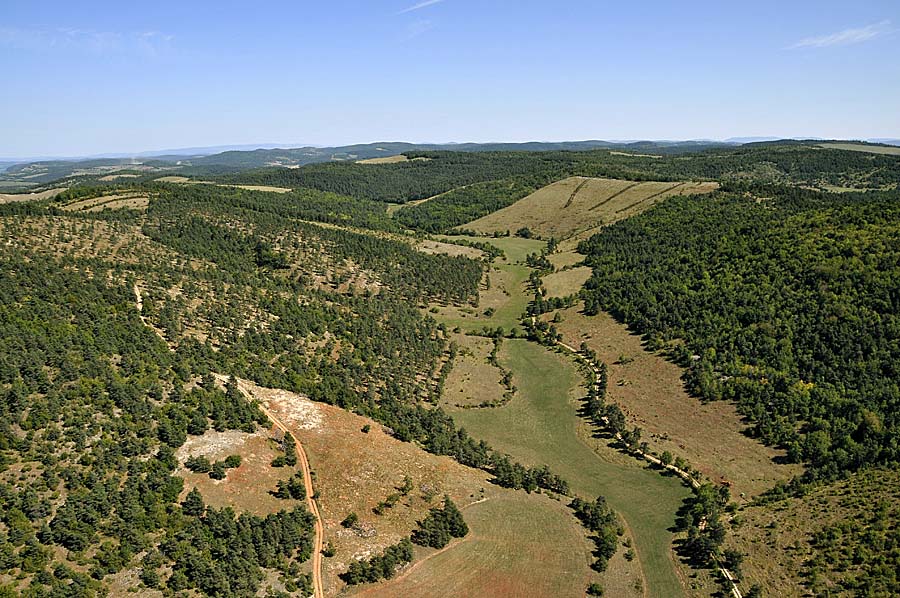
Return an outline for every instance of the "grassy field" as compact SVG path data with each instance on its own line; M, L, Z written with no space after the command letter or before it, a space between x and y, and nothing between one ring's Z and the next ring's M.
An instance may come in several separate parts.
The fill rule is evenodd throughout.
M542 278L542 283L547 292L547 297L564 297L578 292L591 275L592 269L586 266L581 266L563 270L547 275Z
M569 481L574 492L585 497L606 496L610 504L626 521L634 536L636 550L650 596L679 596L685 594L675 568L671 548L673 536L669 529L674 523L675 513L689 492L676 479L665 477L606 446L603 441L591 438L576 410L576 398L580 393L580 375L568 359L541 346L522 340L506 340L501 351L501 364L512 370L519 392L511 402L499 408L461 410L448 407L457 423L466 428L473 437L486 440L494 447L527 464L546 464Z
M890 155L900 155L900 147L896 146L882 146L863 144L858 144L850 142L843 142L839 143L825 143L819 144L819 147L830 149L836 149Z
M509 597L581 596L594 575L589 569L591 545L564 502L556 501L544 495L517 493L509 493L470 505L462 510L471 534L442 551L420 550L415 561L396 578L384 584L362 588L352 596L379 597L421 597L452 596L460 598Z
M463 228L486 234L496 231L517 230L522 227L527 227L544 238L554 237L558 239L581 238L600 226L637 214L671 195L702 193L710 192L718 186L714 183L692 183L647 182L639 183L624 180L575 177L570 177L547 186L505 208L462 226Z
M463 511L474 532L472 538L480 556L475 560L467 547L456 553L473 573L459 580L453 570L421 568L421 573L435 588L457 583L463 595L479 596L479 585L493 573L508 566L512 572L539 570L547 587L584 588L590 575L590 549L579 522L558 503L545 497L506 489L490 484L486 473L463 466L449 458L433 455L412 444L396 440L373 421L333 406L312 402L297 394L247 385L291 429L306 450L314 476L314 482L325 529L325 542L334 544L336 555L322 563L326 595L334 596L347 590L338 575L346 570L351 560L369 556L409 535L430 508L448 494ZM414 490L380 516L371 510L400 486L407 474L412 480ZM522 541L529 542L529 534L541 534L545 553L538 554L513 548ZM358 513L361 525L347 530L339 524L351 512ZM545 527L518 529L522 512ZM550 568L537 558L555 554L553 564L567 559L565 566ZM369 587L375 596L394 595L380 584ZM421 549L411 567L427 556L435 552ZM486 559L483 550L486 545L495 547ZM518 595L539 597L546 595L536 592Z
M110 208L110 210L127 208L132 209L143 209L147 207L149 203L149 195L138 193L122 193L120 194L114 194L74 201L64 205L60 208L65 211L80 212L95 212Z
M513 237L493 238L436 236L445 239L465 239L490 243L502 249L506 253L506 258L498 258L487 273L480 292L478 307L436 306L431 315L452 329L458 327L463 331L479 331L486 326L493 328L502 327L507 331L519 325L519 321L530 299L526 287L530 269L522 264L528 254L540 252L544 245L542 241Z
M16 202L41 200L53 197L66 190L67 189L63 187L35 193L0 193L0 204L7 203Z
M800 467L776 464L773 460L780 452L763 445L743 434L745 427L733 406L723 401L704 404L684 391L680 368L657 354L646 351L639 336L630 334L627 328L605 313L588 317L580 314L581 305L561 311L564 320L556 325L566 343L577 348L584 341L609 368L609 397L623 408L630 427L639 426L644 430L644 438L658 453L667 450L686 459L712 480L731 482L734 499L742 503L742 492L748 498L772 487L777 481L786 479L799 472Z
M446 380L443 394L445 402L456 407L474 407L483 403L500 404L507 389L501 383L502 374L501 370L487 361L493 347L492 339L476 336L468 336L461 334L452 334L450 339L458 344L458 352L454 366Z

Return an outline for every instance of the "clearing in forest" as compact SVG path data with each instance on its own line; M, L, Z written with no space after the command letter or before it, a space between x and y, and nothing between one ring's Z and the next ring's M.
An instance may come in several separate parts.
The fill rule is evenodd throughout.
M558 271L547 275L542 278L543 285L547 292L547 297L565 297L577 293L591 276L592 272L591 268L584 266L580 266Z
M469 535L440 551L431 551L399 573L395 579L380 585L364 588L353 596L371 598L429 598L437 596L452 596L460 598L496 597L501 598L564 596L582 596L594 573L590 570L592 548L564 499L558 502L543 494L529 494L520 491L507 493L462 507L462 512L470 530Z
M411 161L427 161L431 159L424 157L417 157L410 160L406 155L400 154L398 155L371 158L355 161L359 164L389 164L406 162Z
M489 234L499 231L515 231L524 227L544 238L554 237L559 240L585 236L599 227L637 214L670 196L712 192L718 187L717 183L677 182L643 182L598 178L570 177L541 188L530 195L505 208L464 225L459 228Z
M848 142L838 142L834 143L821 143L818 147L829 149L833 149L853 151L889 155L900 155L900 146L884 146L864 144Z
M646 350L640 337L629 332L627 327L603 312L595 316L584 316L580 305L560 311L564 321L555 325L566 343L577 348L584 342L597 353L598 360L608 366L608 398L622 408L630 427L639 426L644 430L643 438L655 452L669 451L676 456L681 456L714 482L728 482L732 487L732 497L739 502L744 502L740 494L745 494L747 499L800 472L800 466L779 465L773 460L781 453L756 441L745 434L746 427L733 405L724 401L704 403L686 393L683 386L681 369L660 355ZM545 318L552 318L554 314L545 314Z
M250 386L271 412L284 422L306 450L313 472L318 504L325 528L325 543L334 545L336 555L323 561L324 594L333 597L347 588L338 577L354 559L371 557L410 534L431 507L438 506L445 493L461 508L471 530L470 535L451 544L452 550L459 550L473 575L461 586L462 595L478 595L477 584L492 571L508 567L517 572L534 571L523 586L567 588L565 595L576 595L590 580L590 546L578 521L569 513L560 513L560 505L541 496L501 488L490 483L488 474L462 465L448 457L431 455L412 443L401 442L390 435L376 422L331 405L316 403L293 393ZM553 533L543 534L544 553L538 554L518 550L520 529L503 523L514 520L523 509L534 520L552 522ZM496 557L473 559L466 545L472 539L490 537ZM403 486L405 475L411 479L412 490L378 516L373 509ZM439 588L455 582L453 571L438 568L427 573L428 580ZM417 564L437 551L416 547L415 560L397 574L402 576L408 568L418 572ZM370 589L374 595L393 595L383 584L361 586L356 591ZM568 567L551 568L534 559L552 556L551 563L572 562ZM340 524L352 511L358 515L359 523L347 529ZM469 505L492 505L488 511L474 510L471 518ZM408 592L407 596L433 596L433 586L432 591ZM547 595L538 590L518 595L538 597ZM494 535L494 529L505 530L505 535ZM471 592L465 590L466 584L474 584ZM420 571L429 571L425 560Z
M146 208L149 203L149 195L140 193L120 193L73 201L61 207L62 211L83 212L99 212L107 209L111 210L118 209L134 209L141 210Z
M0 204L16 202L35 201L51 198L68 189L64 187L62 188L57 188L34 193L16 193L4 194L0 193Z
M528 465L548 465L552 471L568 480L575 494L589 498L604 495L610 504L624 519L632 535L639 565L625 585L634 587L639 581L653 596L680 596L684 594L671 548L674 536L670 529L674 524L676 512L689 492L676 478L661 475L644 464L607 446L604 440L593 438L589 428L578 414L578 399L584 391L581 377L570 359L534 343L519 339L505 339L500 354L500 364L513 371L513 381L519 392L502 408L460 409L445 405L459 425L467 430L473 438L485 440L495 448ZM607 584L616 581L604 575Z

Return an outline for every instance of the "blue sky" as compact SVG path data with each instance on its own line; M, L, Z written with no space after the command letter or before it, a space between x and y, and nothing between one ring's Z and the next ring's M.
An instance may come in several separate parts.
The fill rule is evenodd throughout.
M33 2L0 0L0 66L4 80L0 101L0 156L71 155L245 143L336 144L382 140L435 141L484 141L721 138L756 135L840 137L900 137L900 1L617 1L589 0L531 1L420 0L219 2Z

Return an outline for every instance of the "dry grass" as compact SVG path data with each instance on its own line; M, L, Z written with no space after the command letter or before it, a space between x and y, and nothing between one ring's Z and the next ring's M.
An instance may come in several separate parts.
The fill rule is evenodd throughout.
M589 568L591 547L565 504L543 495L506 492L500 495L466 507L462 511L470 529L469 535L442 551L418 551L421 556L396 578L385 584L360 589L354 596L403 598L448 596L476 598L489 597L505 598L563 596L581 596L594 575Z
M190 438L176 453L181 465L177 473L185 479L184 495L195 486L202 494L206 503L219 508L230 506L239 512L245 511L262 516L299 505L300 501L278 499L268 492L275 490L278 480L288 478L296 472L297 468L274 468L270 465L272 460L280 454L269 434L261 431L253 434L230 431L220 433L211 430L202 436ZM212 461L222 460L233 454L241 455L242 459L240 467L228 470L224 480L213 480L207 474L193 473L182 466L188 456L205 456Z
M94 212L101 211L105 209L121 209L125 208L136 209L145 209L149 203L149 196L145 194L125 193L119 194L105 195L98 197L74 201L67 204L60 208L64 211L71 211Z
M663 157L660 155L646 154L638 153L633 153L618 151L609 151L610 155L624 156L631 157L636 157L653 158L658 159Z
M476 407L484 403L497 404L502 403L505 388L501 383L502 374L497 367L487 362L493 347L493 340L483 337L469 336L454 334L450 339L458 344L458 353L452 369L446 380L443 398L445 402L457 407Z
M0 194L0 204L6 203L30 201L34 201L52 198L66 190L68 188L57 188L40 192L32 193L22 193Z
M193 182L190 178L183 176L170 175L161 177L155 179L155 181L169 183L184 183Z
M115 180L119 179L136 178L140 176L140 175L132 173L123 173L121 174L113 174L102 176L98 180L106 182Z
M543 285L547 291L547 297L565 297L577 293L592 274L592 268L585 266L581 266L563 270L547 275L542 278Z
M258 191L262 191L280 193L288 193L293 190L289 188L271 186L263 185L235 185L235 187L247 190Z
M645 350L639 337L629 333L626 327L604 313L589 317L579 313L579 306L561 311L564 321L557 326L565 342L577 348L583 342L597 352L598 358L608 366L609 398L621 406L627 417L629 427L640 426L652 450L660 452L666 450L683 457L713 481L730 481L734 498L742 503L741 494L751 497L800 472L799 466L778 465L772 460L781 453L744 435L746 427L733 405L722 401L705 404L684 392L681 369L660 355Z
M560 251L547 256L550 262L556 270L561 270L578 264L583 261L585 256L573 251Z
M416 157L411 160L406 156L401 154L399 155L371 158L355 161L359 164L390 164L411 161L429 161L431 158L421 157Z
M529 501L532 517L556 518L561 528L568 526L567 534L558 540L543 538L559 554L584 565L545 573L549 583L564 584L577 574L579 585L589 573L586 550L573 549L570 543L582 533L576 520L570 515L562 521L553 512L561 507L542 497L530 497L489 484L485 473L462 466L449 458L428 454L414 444L401 442L388 435L376 422L335 407L311 402L295 394L256 387L242 382L242 387L247 388L290 427L307 452L315 478L314 482L325 529L325 541L335 545L337 556L325 560L323 570L326 595L337 595L345 585L338 578L353 559L367 557L400 540L414 529L421 518L447 494L465 511L475 530L482 526L501 526L518 512L522 500ZM513 543L502 552L502 558L524 571L539 567L534 554L515 551L514 538L506 537L491 541ZM414 490L381 516L373 514L373 507L397 490L407 475L412 479ZM467 506L484 499L503 505L515 505L488 514L486 523L469 517ZM477 574L470 584L487 575L498 564L493 558L482 558L470 564ZM440 569L429 574L439 578L440 584L461 583L450 571ZM339 524L351 511L358 514L361 524L357 529L345 529ZM368 433L361 432L365 424L371 428ZM298 410L305 415L297 419Z
M651 182L637 183L630 181L611 179L590 179L582 177L570 177L547 186L503 209L466 224L460 227L488 234L498 231L515 230L526 226L542 237L554 237L558 239L579 239L584 238L601 226L632 216L673 195L711 192L717 187L717 183L685 183Z
M431 240L423 240L414 245L414 248L424 253L435 254L444 254L452 256L463 256L478 259L484 257L484 252L477 248Z
M853 143L822 143L817 146L828 149L835 149L879 154L890 155L900 155L900 147L896 146L882 146Z

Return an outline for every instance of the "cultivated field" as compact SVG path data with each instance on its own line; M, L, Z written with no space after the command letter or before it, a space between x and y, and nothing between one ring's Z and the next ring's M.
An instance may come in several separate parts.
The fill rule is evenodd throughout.
M603 225L623 219L641 212L672 195L707 193L718 187L717 183L671 182L636 182L612 179L570 177L542 188L512 205L460 227L482 233L489 234L497 231L516 230L525 226L544 238L554 237L558 239L584 238L592 231Z
M900 147L896 146L882 146L863 144L858 144L847 142L839 143L825 143L819 144L819 147L830 149L836 149L888 155L900 155Z
M263 185L235 185L235 187L247 190L272 192L279 193L288 193L292 191L292 189L283 187L279 187Z
M624 519L632 533L643 579L635 571L624 585L633 587L639 580L652 596L679 596L684 594L671 549L674 536L669 530L674 523L676 511L689 491L677 480L659 473L607 446L605 441L594 438L577 411L582 378L568 358L526 340L505 340L500 353L500 363L513 372L513 380L519 390L515 397L502 408L460 409L447 405L455 420L476 439L484 439L497 449L508 453L521 462L533 465L545 464L569 481L574 492L583 497L605 496L610 504Z
M747 499L798 473L801 469L796 466L778 465L772 460L781 453L744 435L745 426L733 405L723 401L704 404L684 391L680 368L659 355L645 350L639 336L630 334L626 327L604 312L590 317L580 314L581 305L561 311L564 320L556 325L566 343L577 348L584 342L597 353L598 359L608 365L608 394L610 399L621 406L626 415L629 427L640 426L652 449L660 452L667 450L683 457L713 481L727 481L732 484L732 493L735 500L745 502L740 495L745 494Z

